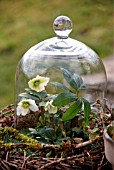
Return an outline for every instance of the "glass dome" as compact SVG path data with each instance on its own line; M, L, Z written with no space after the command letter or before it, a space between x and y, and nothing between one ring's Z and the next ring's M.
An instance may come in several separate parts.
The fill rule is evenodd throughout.
M17 67L16 74L16 84L15 99L17 116L16 117L16 127L22 127L24 121L21 122L21 116L22 118L21 112L18 114L19 106L21 105L22 97L29 100L29 96L25 96L25 91L29 91L32 86L32 80L34 80L34 86L39 84L39 82L43 82L41 85L39 92L46 90L48 94L55 95L63 91L62 87L59 89L57 84L51 83L52 82L56 82L60 83L64 85L71 90L73 90L73 88L69 86L68 82L65 80L63 72L64 69L69 72L77 75L81 77L83 83L87 88L83 91L78 90L78 97L83 97L90 102L94 102L97 98L101 99L105 96L106 88L107 81L105 69L102 61L99 57L93 50L83 43L68 37L72 29L72 21L68 17L64 16L60 16L55 19L53 24L54 32L55 30L56 37L51 38L43 41L34 46L27 51L20 61ZM35 103L32 112L36 111L35 112L35 116L32 115L30 119L33 119L33 122L37 122L37 118L39 114L36 108L35 111ZM24 104L24 109L28 108L27 101ZM33 92L36 89L32 88ZM39 75L39 80L37 79ZM32 92L28 94L31 95ZM26 123L27 125L27 121L25 119ZM30 126L30 122L28 120L29 124Z

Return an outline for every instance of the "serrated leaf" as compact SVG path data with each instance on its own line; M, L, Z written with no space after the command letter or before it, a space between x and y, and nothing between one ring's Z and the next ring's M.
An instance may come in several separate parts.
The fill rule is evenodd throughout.
M88 122L89 116L91 112L91 108L90 104L86 99L82 98L84 105L84 116L85 122Z
M72 93L68 92L70 93L61 93L57 95L57 96L53 101L53 105L56 106L61 107L66 105L76 100L77 98L76 94Z
M64 115L62 116L62 120L65 121L72 119L81 111L82 107L82 102L79 98L77 101L78 102L76 102L68 108Z
M82 79L78 74L72 73L69 71L63 68L61 68L61 70L63 73L64 77L70 86L76 90L77 91L83 83L83 80Z
M20 96L19 97L27 98L28 99L39 100L39 98L30 94L26 93L22 93L18 95Z
M71 91L67 88L67 87L60 83L56 82L52 82L50 83L61 89L67 92Z

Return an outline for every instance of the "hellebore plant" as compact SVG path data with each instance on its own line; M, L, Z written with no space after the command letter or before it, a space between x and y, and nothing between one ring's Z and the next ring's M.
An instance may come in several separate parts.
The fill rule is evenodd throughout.
M28 129L30 130L32 135L39 141L43 142L44 143L55 143L53 144L59 143L63 140L71 140L72 136L76 137L75 136L76 133L83 133L82 131L82 127L85 127L89 125L89 118L91 111L91 104L84 97L79 94L83 94L87 89L87 87L83 82L82 78L78 75L67 70L61 67L61 71L67 83L68 87L58 82L50 82L53 85L62 90L62 92L56 95L47 94L45 88L49 82L50 79L51 78L46 77L42 77L38 75L34 78L28 82L28 84L29 88L26 88L26 93L22 93L18 95L23 99L18 103L17 110L17 116L21 116L19 115L25 116L25 115L30 113L31 110L34 115L34 112L39 112L39 116L37 125L35 129L31 128Z

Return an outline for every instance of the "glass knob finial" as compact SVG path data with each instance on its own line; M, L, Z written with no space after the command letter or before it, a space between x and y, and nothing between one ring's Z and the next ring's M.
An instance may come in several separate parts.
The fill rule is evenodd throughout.
M57 17L54 21L53 26L55 32L58 37L63 39L64 38L68 38L68 36L72 30L72 22L69 17L65 16L61 16Z

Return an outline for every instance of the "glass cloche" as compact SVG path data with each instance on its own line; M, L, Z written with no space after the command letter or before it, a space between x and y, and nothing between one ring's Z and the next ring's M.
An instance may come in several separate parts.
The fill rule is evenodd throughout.
M17 67L16 74L16 89L15 93L16 113L16 121L15 125L17 129L28 127L33 127L39 120L44 112L54 113L62 106L63 108L65 104L69 105L68 101L73 102L74 95L78 96L78 98L85 98L87 101L92 102L99 98L101 100L104 96L106 91L106 87L107 81L105 69L102 61L94 51L83 43L68 37L72 29L72 21L66 16L59 16L54 20L53 27L56 35L57 36L43 41L34 46L27 51L20 61ZM67 102L61 105L61 95L58 97L59 105L58 107L56 103L57 102L53 103L54 99L58 94L62 94L63 94L62 98L66 99L67 97ZM65 95L65 92L69 93L69 95Z

